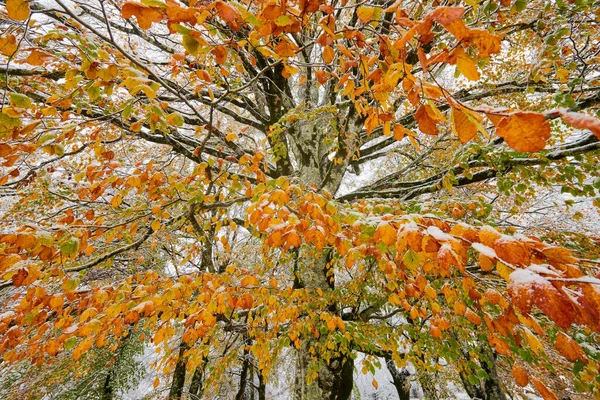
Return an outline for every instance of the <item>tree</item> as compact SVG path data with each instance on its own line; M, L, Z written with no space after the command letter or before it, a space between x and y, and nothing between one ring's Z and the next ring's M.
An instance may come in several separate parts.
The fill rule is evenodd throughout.
M297 2L166 0L33 1L6 0L0 47L3 59L0 127L4 208L0 240L3 312L0 316L1 368L8 371L28 363L43 366L69 354L77 364L89 349L108 347L115 352L131 330L153 332L146 339L162 352L160 370L173 375L169 397L200 396L230 389L232 398L266 397L265 386L281 359L295 359L294 398L349 399L356 352L368 354L362 372L372 371L381 356L398 369L410 363L425 374L441 372L440 357L455 366L469 391L498 399L530 382L545 399L554 399L558 390L598 396L600 296L597 239L572 226L540 230L527 237L505 223L513 215L527 221L526 209L544 193L559 190L587 201L589 214L597 207L600 122L593 114L600 104L598 2L490 1L376 1L371 3L303 0ZM567 389L551 376L560 373L572 379ZM515 380L500 387L498 377L509 372ZM44 395L36 390L16 397ZM239 387L227 389L229 381L240 382Z

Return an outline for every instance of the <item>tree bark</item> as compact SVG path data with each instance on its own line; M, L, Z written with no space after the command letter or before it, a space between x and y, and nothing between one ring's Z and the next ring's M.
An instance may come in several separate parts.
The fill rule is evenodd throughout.
M303 184L334 194L340 186L349 158L344 156L351 145L338 132L357 130L361 124L351 111L352 116L341 117L340 113L326 112L315 114L315 108L306 111L310 117L302 122L292 125L288 131L288 148L297 163L296 171ZM327 399L336 400L349 400L352 391L354 362L349 354L335 357L325 364L320 364L317 379L308 384L308 368L314 357L309 354L308 350L317 339L313 338L304 338L305 341L298 351L295 381L294 399L299 400ZM334 277L328 270L331 259L330 249L319 250L314 247L303 247L298 250L295 268L295 288L319 289L325 292L333 290L335 286ZM334 163L330 158L333 151L344 160L341 164ZM339 313L337 304L330 304L324 312ZM324 144L328 139L338 138L337 148Z
M406 368L398 369L392 359L388 358L386 361L386 366L392 377L394 385L398 394L400 400L410 400L410 392L411 388L410 379L410 374Z
M474 384L469 381L469 376L475 372L466 369L462 369L458 372L467 394L473 399L490 400L506 400L506 396L503 390L497 373L496 362L496 355L487 343L481 343L479 353L483 356L479 361L480 366L487 374L489 378L481 378L477 377L478 383ZM467 360L469 360L468 352L464 351L466 355Z
M174 372L169 394L168 399L173 400L181 399L185 382L186 374L186 367L187 363L184 357L184 354L188 347L182 340L179 347L179 353L178 358Z
M207 360L205 359L201 367L199 366L195 369L189 389L189 395L192 400L199 400L202 396L204 389L203 385L204 383L204 371L207 364Z

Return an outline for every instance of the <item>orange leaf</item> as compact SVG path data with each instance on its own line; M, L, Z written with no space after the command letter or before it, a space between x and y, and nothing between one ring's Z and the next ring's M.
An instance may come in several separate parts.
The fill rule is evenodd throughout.
M482 319L474 312L471 309L467 308L465 313L465 317L471 322L476 325L480 325L482 321Z
M471 140L476 137L477 131L477 125L472 121L469 118L465 113L453 107L451 115L451 119L453 123L455 133L456 133L460 140L463 144Z
M386 222L381 222L378 226L373 238L376 243L380 241L389 246L396 242L396 229L394 228Z
M531 380L535 387L543 398L545 400L558 400L557 396L544 385L541 381L534 377L531 377Z
M494 249L499 257L503 260L514 265L529 265L531 262L531 251L527 244L508 236L498 239L494 245Z
M437 7L436 9L430 12L425 16L424 20L432 20L440 24L445 25L451 23L456 20L462 17L465 11L465 7Z
M514 378L517 383L518 384L522 387L524 387L528 385L529 381L529 377L527 373L523 368L516 364L514 364L511 371Z
M323 61L328 64L332 62L334 58L334 49L329 46L325 46L323 50Z
M215 57L216 62L220 65L224 64L227 58L227 53L228 55L227 49L223 46L215 46L217 47L213 48L212 52Z
M478 70L477 65L473 59L465 53L462 47L457 47L453 53L456 57L456 66L460 73L470 80L475 81L480 79L480 75Z
M315 72L316 77L318 82L322 85L326 82L328 78L327 77L326 71L322 70L319 70Z
M430 105L421 105L418 109L415 115L415 119L417 120L419 129L422 132L429 135L438 135L439 131L437 127L437 124L435 119L431 117L433 110L430 110Z
M128 19L135 16L139 25L141 29L146 30L151 27L153 22L158 22L162 20L163 15L158 8L148 6L144 4L133 2L125 2L121 10L121 14L123 18Z
M562 112L562 117L565 122L566 123L576 128L581 129L588 129L600 140L600 119L591 116L586 114L573 112Z
M241 26L240 20L242 21L241 15L239 13L226 3L222 1L215 2L215 6L219 15L229 26L231 28L235 31L239 30Z
M361 6L357 9L356 13L358 18L362 23L366 23L372 20L374 13L375 9L373 7Z
M19 21L23 21L28 19L31 13L29 5L29 0L6 0L6 7L9 18Z
M557 350L566 358L570 361L573 362L580 360L587 364L588 360L583 350L576 341L562 332L559 332L556 338L554 345Z
M16 38L15 36L11 34L7 34L7 36L5 37L0 37L0 52L6 56L11 56L16 52L17 48Z
M544 148L546 144L546 140L550 138L550 125L543 114L532 112L518 111L504 118L498 123L496 132L498 136L504 138L507 144L516 151L525 152L535 152Z

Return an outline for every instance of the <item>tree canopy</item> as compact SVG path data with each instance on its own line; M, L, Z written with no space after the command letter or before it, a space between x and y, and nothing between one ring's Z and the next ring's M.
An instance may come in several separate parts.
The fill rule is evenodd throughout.
M156 349L154 395L172 398L266 398L285 370L292 371L286 394L297 399L348 399L352 394L356 355L364 355L361 374L369 374L386 364L401 398L408 398L410 382L418 379L427 397L443 396L446 379L458 381L472 398L500 399L534 392L546 399L600 397L599 173L600 121L600 2L593 0L427 0L421 1L283 0L1 0L0 206L0 394L9 398L37 398L57 394L71 383L69 396L84 396L70 381L89 376L99 388L90 398L113 399L143 347Z

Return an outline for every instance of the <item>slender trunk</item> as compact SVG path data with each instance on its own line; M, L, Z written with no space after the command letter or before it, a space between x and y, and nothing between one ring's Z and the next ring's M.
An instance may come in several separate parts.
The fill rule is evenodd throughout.
M467 369L463 369L458 372L467 394L473 399L490 400L506 400L506 396L503 390L497 373L496 362L496 355L487 343L482 342L479 351L482 357L479 361L481 367L489 377L481 379L474 375L474 371ZM463 351L468 362L470 358L467 351ZM476 380L470 378L475 376Z
M190 399L195 400L199 400L202 396L204 389L203 385L204 383L204 373L207 363L206 358L203 362L202 366L199 366L195 369L189 389Z
M437 389L436 389L434 381L435 381L434 375L429 373L423 373L419 375L419 380L421 387L423 391L423 395L425 400L438 400L440 397Z
M112 385L113 368L111 368L108 373L107 375L102 389L101 400L112 400L113 398L114 393Z
M185 382L186 374L186 367L187 363L185 359L184 354L188 347L183 341L182 341L179 347L179 353L178 358L174 372L168 399L171 400L181 399Z
M394 385L397 391L400 400L410 400L410 393L411 387L410 378L410 374L406 368L398 369L392 359L386 359L386 366L392 377Z
M248 377L248 371L250 367L250 360L249 351L246 349L244 349L243 354L243 360L242 369L240 375L239 386L238 391L235 398L237 400L242 400L246 398L245 394L246 394L247 381Z
M266 383L264 379L264 377L261 371L258 371L259 384L258 389L258 399L261 400L266 400Z

